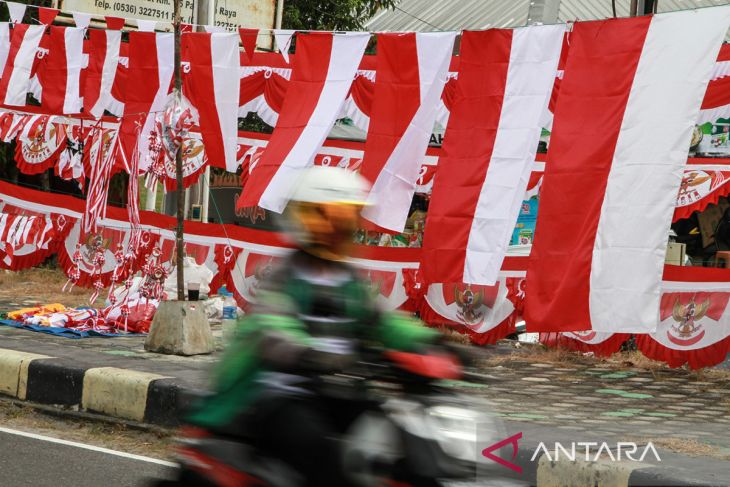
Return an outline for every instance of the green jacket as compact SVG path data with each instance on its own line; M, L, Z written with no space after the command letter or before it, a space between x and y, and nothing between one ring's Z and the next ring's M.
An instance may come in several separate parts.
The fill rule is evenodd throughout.
M312 338L303 322L296 317L300 314L307 314L321 294L328 293L342 304L346 318L351 318L353 324L344 325L356 329L343 330L344 334L380 344L388 348L406 351L415 351L420 346L434 341L438 333L405 314L378 311L369 285L356 278L354 271L346 268L352 277L335 287L322 287L297 276L293 269L308 265L306 261L314 259L299 251L289 258L280 269L258 293L256 309L238 322L236 331L213 374L213 394L200 401L188 418L189 423L208 428L224 427L232 421L255 400L264 388L258 381L262 373L272 370L271 361L266 359L268 343L267 336L276 335L283 337L296 346L307 347L312 343ZM292 355L275 350L274 354L284 361Z

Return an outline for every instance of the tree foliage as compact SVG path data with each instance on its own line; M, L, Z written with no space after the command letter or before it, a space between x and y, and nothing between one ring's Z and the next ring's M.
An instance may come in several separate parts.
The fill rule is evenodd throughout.
M304 30L341 30L346 31L363 30L366 22L381 8L393 8L399 0L285 0L282 23L284 28Z

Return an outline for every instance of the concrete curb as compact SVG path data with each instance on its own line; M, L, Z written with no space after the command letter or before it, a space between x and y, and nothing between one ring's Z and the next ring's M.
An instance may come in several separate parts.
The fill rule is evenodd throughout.
M645 463L624 461L618 462L599 461L565 460L552 461L543 455L531 462L532 451L520 450L514 460L523 470L521 475L508 477L526 485L541 487L582 487L587 485L596 486L627 487L726 487L730 486L730 480L710 483L689 478L686 473L665 465L659 466Z
M181 386L172 378L150 373L112 367L82 367L69 360L5 349L0 349L0 394L36 403L73 408L94 413L99 413L118 418L169 427L180 425L186 410L201 393Z

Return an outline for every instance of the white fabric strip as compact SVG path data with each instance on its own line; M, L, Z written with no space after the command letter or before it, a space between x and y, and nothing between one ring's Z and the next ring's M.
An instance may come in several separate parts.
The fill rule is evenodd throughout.
M83 61L83 45L85 29L81 28L69 28L65 29L64 33L66 57L66 72L67 76L63 110L65 114L76 113L80 112L82 105L82 100L80 94L80 77Z
M0 25L0 76L2 75L2 71L5 66L9 54L10 46L10 32L9 23L5 22L1 22Z
M26 94L29 90L31 69L34 61L37 50L46 26L38 25L30 25L26 32L9 74L10 78L4 102L5 105L18 106L24 106L26 103ZM8 75L6 68L4 75Z
M6 227L9 216L7 213L0 213L0 241L4 246L7 241L7 235L6 233L7 227Z
M563 40L564 27L559 25L525 27L513 30L509 64L501 113L492 154L474 215L467 245L463 282L475 284L492 285L497 281L501 267L519 212L529 180L541 132L541 118L547 107L552 89Z
M604 197L592 257L589 304L593 331L646 333L655 331L659 321L660 287L667 244L667 235L688 154L688 142L723 38L730 23L730 6L718 7L656 15L652 18L627 102Z
M420 170L421 162L424 158L433 129L439 103L447 78L456 32L440 32L438 33L416 33L416 42L418 57L421 105L375 181L368 197L369 206L362 213L363 217L380 226L401 233L405 226Z
M263 193L258 206L280 213L284 210L301 170L312 165L314 157L329 133L348 93L358 66L361 60L370 37L370 33L348 33L344 34L333 34L332 47L327 75L317 104L306 126L299 135L298 139Z
M240 83L238 77L240 61L238 43L238 35L234 33L211 34L211 53L215 101L225 153L225 162L228 172L235 172L237 167L237 157L238 128L237 124Z
M95 118L101 117L112 101L112 97L111 92L115 78L119 60L122 31L105 30L106 42L106 50L105 57L102 69L102 76L99 96L95 105L90 111Z

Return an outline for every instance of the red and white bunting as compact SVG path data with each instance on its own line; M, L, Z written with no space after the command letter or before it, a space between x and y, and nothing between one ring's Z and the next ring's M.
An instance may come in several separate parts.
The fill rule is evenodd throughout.
M488 286L461 284L431 284L425 296L425 302L421 314L428 322L456 326L456 330L467 333L473 342L480 344L491 344L514 332L516 319L515 304L510 298L511 287L516 287L516 281L524 278L501 276L494 285Z
M266 150L251 175L236 207L259 206L280 213L285 208L301 170L312 165L314 157L331 129L349 91L352 81L369 39L369 33L334 34L330 33L313 33L299 37L297 47L298 53L294 61L292 76L281 113Z
M554 127L541 196L540 209L528 274L530 278L525 317L530 331L561 331L652 332L659 322L660 285L670 223L688 152L688 142L720 45L730 22L730 6L709 9L677 12L646 17L577 23L570 36L571 44L556 106ZM601 113L600 130L596 131L596 113Z
M116 77L120 51L122 33L119 31L94 29L89 32L90 47L91 46L84 90L84 110L97 118L101 117L106 109L108 109L112 100L112 89Z
M552 88L563 36L564 27L557 26L534 26L510 30L491 29L486 31L464 32L462 38L460 71L439 165L435 178L424 235L423 271L426 282L461 282L473 284L492 285L497 280L528 184L541 131L541 116L546 108Z
M120 142L124 159L129 162L132 157L140 157L140 170L145 171L150 165L149 155L150 135L154 127L155 116L163 109L170 89L174 67L174 41L172 33L131 32L129 46L129 67L127 72L124 114L120 128Z
M75 24L77 28L85 29L89 27L92 16L91 14L79 12L72 12L72 16Z
M41 106L51 113L66 114L80 113L82 103L80 95L80 77L83 60L83 45L85 29L50 26L50 34L49 53L44 58L38 69L38 76L42 87Z
M367 201L372 205L362 210L363 217L378 226L396 232L403 231L408 215L420 169L420 162L425 154L432 133L438 107L446 80L456 32L444 33L384 34L379 37L385 44L378 54L378 67L362 173L373 185ZM371 141L371 135L379 133L384 135ZM400 86L410 83L410 87Z
M239 58L238 35L231 33L190 33L184 35L182 39L183 58L190 62L190 72L185 76L184 93L198 112L203 141L208 159L222 161L228 172L236 172L237 164L236 152L237 148L239 82Z
M281 29L275 29L274 32L274 36L275 44L277 49L281 54L287 63L289 63L289 51L292 41L292 39L296 32L295 30Z
M259 29L240 28L238 30L242 46L244 50L244 53L250 63L253 57L257 43L258 37Z
M730 349L730 290L725 273L721 270L713 269L697 269L697 277L701 282L686 282L672 281L672 276L665 273L665 279L662 285L659 325L654 333L636 336L637 348L649 358L666 362L671 367L679 367L687 363L691 369L714 366L724 361Z
M27 8L27 4L23 3L14 2L6 1L5 4L7 5L9 12L9 16L13 24L18 24L22 22Z
M34 115L28 117L18 135L17 140L15 159L19 170L25 174L39 174L55 166L66 144L66 127L60 124L52 123L52 117L44 115Z
M10 49L0 81L0 103L11 106L22 106L26 104L26 95L30 87L31 73L38 48L46 27L41 25L18 24L12 29Z
M61 12L57 9L53 8L42 7L38 7L38 15L40 23L46 25L51 25L57 16Z

